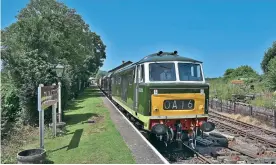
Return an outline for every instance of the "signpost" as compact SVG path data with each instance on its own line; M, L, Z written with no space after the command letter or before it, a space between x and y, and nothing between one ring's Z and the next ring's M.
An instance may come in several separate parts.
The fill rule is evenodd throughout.
M58 86L54 84L51 86L45 86L42 84L40 84L38 88L38 102L39 120L40 144L40 148L43 149L44 149L44 110L49 107L52 106L52 115L53 123L52 128L53 126L53 133L55 137L56 135L56 113L57 103L60 99L59 100L60 95L59 88Z

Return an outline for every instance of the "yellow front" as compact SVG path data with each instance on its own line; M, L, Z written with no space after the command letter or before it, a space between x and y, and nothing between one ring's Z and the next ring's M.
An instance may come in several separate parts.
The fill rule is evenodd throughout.
M204 94L196 93L186 93L184 94L165 94L151 95L151 115L154 116L174 116L193 115L200 115L204 114L205 100L205 96ZM185 109L178 110L174 109L170 110L164 110L163 105L165 100L187 100L190 99L194 100L194 108L189 110Z

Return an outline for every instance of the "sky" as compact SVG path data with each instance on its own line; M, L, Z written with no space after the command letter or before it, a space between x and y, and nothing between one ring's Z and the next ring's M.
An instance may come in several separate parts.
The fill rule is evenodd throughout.
M123 60L136 62L145 56L160 51L171 51L178 50L178 55L199 60L203 62L205 77L215 77L222 76L225 70L229 68L236 68L242 65L249 65L259 73L262 73L260 64L266 50L271 46L273 41L276 41L276 0L185 0L175 0L171 1L165 0L72 0L60 0L68 6L76 9L77 13L81 15L84 20L90 27L90 29L100 35L107 48L107 57L101 70L109 70L121 64ZM1 0L1 30L17 20L15 17L21 9L25 7L29 0Z

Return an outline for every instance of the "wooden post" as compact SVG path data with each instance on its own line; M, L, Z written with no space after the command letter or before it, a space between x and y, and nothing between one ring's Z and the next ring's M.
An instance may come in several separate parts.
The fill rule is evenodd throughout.
M53 123L52 128L53 132L53 136L56 137L56 127L57 119L56 110L57 104L53 104L55 105L52 105L52 125Z
M236 104L235 100L234 103L234 113L235 115Z
M222 98L221 101L221 113L223 108L222 107Z
M276 110L274 110L274 126L276 129Z
M253 107L254 106L250 105L250 115L253 116Z

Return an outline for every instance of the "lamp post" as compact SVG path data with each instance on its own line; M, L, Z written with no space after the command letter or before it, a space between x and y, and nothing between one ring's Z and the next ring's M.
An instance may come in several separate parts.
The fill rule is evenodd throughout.
M60 64L58 64L55 68L56 73L58 77L58 103L59 101L58 106L59 118L59 122L63 121L62 120L62 116L61 103L61 78L63 74L64 70L64 66Z

